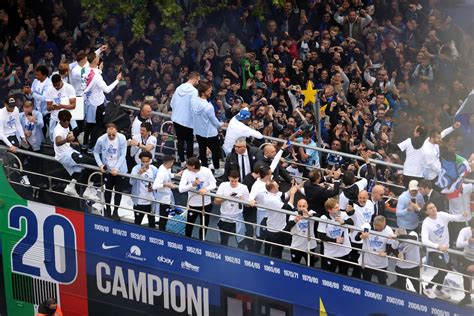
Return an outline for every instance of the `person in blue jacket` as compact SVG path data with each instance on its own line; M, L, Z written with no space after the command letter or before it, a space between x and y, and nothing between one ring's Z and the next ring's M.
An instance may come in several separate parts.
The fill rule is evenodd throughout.
M125 135L118 132L117 127L113 122L106 125L106 134L99 137L94 148L94 157L96 162L104 176L105 192L104 196L106 204L104 211L104 216L110 218L119 219L118 210L122 197L121 193L124 187L124 177L120 176L119 173L127 173L126 155L127 151L127 143ZM115 190L114 201L114 207L113 214L111 214L111 208L112 190Z
M214 176L217 178L224 174L224 169L220 167L221 147L221 143L218 136L218 130L224 126L224 124L218 120L215 114L214 108L208 100L212 93L212 86L206 82L200 82L198 86L198 92L199 98L194 98L191 103L191 108L193 115L193 127L199 147L199 158L203 166L208 167L207 156L207 147L212 151L212 159L215 172Z

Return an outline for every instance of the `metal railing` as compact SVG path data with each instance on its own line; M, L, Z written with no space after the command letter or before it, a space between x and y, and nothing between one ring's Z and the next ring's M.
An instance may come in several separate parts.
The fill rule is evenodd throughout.
M323 153L338 155L347 158L355 160L362 161L365 163L365 159L363 157L348 153L333 150L316 146L312 146L296 142L291 142L291 145L317 151ZM394 168L396 169L403 170L403 165L394 163L388 162L381 160L369 158L369 161L371 164ZM280 143L284 144L287 143L287 140L263 135L263 139L268 141ZM163 118L170 119L172 115L156 111L152 111L153 114ZM374 180L378 183L399 188L405 188L394 183L384 182L380 181L375 178ZM140 111L140 108L124 104L119 105L124 108L136 111ZM329 171L329 169L303 164L307 167L324 171ZM474 180L468 179L464 179L464 182L469 183L474 183ZM161 124L166 124L171 123L171 121L166 121Z
M175 221L185 225L190 225L197 227L203 231L203 239L206 240L205 230L213 231L260 242L264 244L281 247L285 249L302 251L306 252L306 264L310 266L310 257L313 256L335 260L354 266L358 266L360 264L338 258L329 257L323 254L311 251L309 248L310 241L314 240L318 243L332 243L327 241L323 241L316 236L312 237L309 231L307 236L296 235L308 239L307 250L293 248L287 245L279 244L269 241L260 239L255 233L257 228L264 229L267 227L258 223L248 222L243 220L233 219L236 223L253 226L254 235L250 237L236 232L221 231L218 227L205 226L204 220L199 224L174 219L170 217L169 221ZM420 255L420 262L414 262L392 256L387 256L391 260L405 262L419 266L420 270L420 275L418 278L383 269L379 269L370 267L370 269L383 272L389 275L398 276L418 281L420 285L418 292L422 291L421 284L425 282L422 278L423 270L428 268L446 272L468 278L472 282L472 276L449 270L444 270L440 268L431 266L427 263L423 263ZM20 172L48 178L50 186L45 190L56 194L67 195L67 194L52 189L51 184L52 180L56 180L66 182L70 181L48 175L36 173L8 166L3 166L11 172ZM183 205L167 204L173 207L177 207L189 211L201 212L202 219L206 216L221 218L226 218L216 214L206 212L203 206L200 210ZM322 224L330 224L336 226L340 226L355 231L362 232L362 229L351 225L339 225L331 221L315 217L309 217L308 220ZM219 198L228 201L232 201L247 206L252 206L248 201L244 201L230 197L217 195L208 191L205 195L215 198ZM353 249L361 253L362 259L362 263L361 268L365 268L364 256L368 254L377 254L370 251L343 245L337 243L337 246ZM270 208L263 205L255 205L255 207L269 211L284 213L286 215L295 215L294 212L283 210ZM19 150L19 153L33 155L39 158L56 161L54 158L46 155ZM418 241L401 239L402 242L416 246L420 251L427 247ZM81 165L82 167L96 171L91 176L99 175L102 178L103 174L97 171L99 167L88 165ZM119 173L118 175L128 178L134 178L143 181L153 182L154 179L150 180L128 174L123 174ZM448 254L455 256L462 256L465 254L457 250L448 249ZM117 206L111 203L105 203L103 193L98 203L103 206ZM131 212L137 212L149 215L148 213L142 212L129 207L119 206L122 209ZM465 290L445 285L429 282L434 284L460 291ZM371 234L386 238L387 236L374 231L370 231ZM120 192L120 194L132 198L139 198L131 194ZM108 190L102 186L98 188L102 193ZM10 182L19 185L23 184L10 180ZM156 217L161 218L160 214L152 214ZM285 235L292 233L284 231ZM33 187L36 189L43 189L45 188ZM156 203L153 199L148 201ZM103 184L103 179L101 180L100 184ZM79 199L86 200L80 196ZM116 191L109 190L111 193ZM202 197L204 202L204 194Z

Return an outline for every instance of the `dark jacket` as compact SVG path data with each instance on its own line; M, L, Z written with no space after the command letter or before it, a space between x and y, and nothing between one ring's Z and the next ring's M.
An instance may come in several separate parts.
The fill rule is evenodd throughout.
M291 177L288 173L286 169L282 167L281 163L279 163L273 172L273 178L277 181L279 182L279 177L283 178L283 180L289 183L291 183L292 178ZM272 163L273 159L268 158L264 157L263 151L259 151L257 154L257 161L261 161L266 166L270 167L271 163Z
M304 185L304 190L307 202L308 202L309 209L315 211L318 217L326 213L324 203L330 198L335 196L339 194L340 181L336 181L334 184L334 189L331 189L318 184L316 184L306 181Z
M228 155L225 160L224 173L223 179L227 179L228 175L231 170L240 170L238 159L238 155L235 151L235 149L232 149L232 150ZM259 151L259 149L255 147L247 145L247 153L249 157L249 161L251 170L246 170L247 174L252 172L256 161L257 161L257 155ZM241 179L242 183L243 179Z
M383 201L384 200L376 202L372 201L374 205L374 217L380 215L387 217L386 215L385 206L385 202ZM372 220L373 222L373 219Z

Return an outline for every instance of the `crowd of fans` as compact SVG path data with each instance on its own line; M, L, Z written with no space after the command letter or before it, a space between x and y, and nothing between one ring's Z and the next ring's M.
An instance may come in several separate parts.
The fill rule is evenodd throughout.
M352 276L387 284L388 252L413 262L420 261L418 250L407 239L419 240L428 247L427 258L434 266L444 269L453 268L445 254L450 245L463 248L467 256L456 262L456 269L471 276L474 269L472 224L470 206L471 185L465 184L450 192L443 191L441 158L456 162L455 152L465 158L465 169L469 172L474 143L470 127L455 121L454 114L472 86L466 54L470 52L462 33L435 1L410 0L402 1L319 0L289 1L281 8L264 4L263 19L256 18L254 5L247 1L237 1L224 10L185 28L185 38L178 44L171 43L171 33L151 18L147 23L144 37L133 37L128 19L111 14L102 25L83 11L65 9L75 4L58 1L39 7L20 0L12 6L0 9L0 97L6 100L0 112L0 140L12 152L21 147L38 152L53 143L55 157L73 177L64 192L78 197L75 181L87 184L83 197L97 199L80 163L97 164L104 174L106 189L115 191L112 211L110 191L105 197L105 216L117 219L122 190L131 185L136 223L140 225L145 214L160 214L159 228L165 230L170 204L174 204L174 192L188 192L188 207L212 213L213 200L205 194L217 188L216 205L220 205L221 242L226 245L234 232L258 239L237 238L239 247L260 252L261 240L265 239L264 253L282 259L283 245L292 245L291 260L299 263L303 257L314 266L316 258L306 256L305 249L316 251L317 243L306 236L321 238L322 268L347 275L350 267ZM440 288L446 275L441 269L424 291L429 298L447 296ZM209 222L209 216L189 210L185 234L191 238L195 221ZM420 272L416 265L398 260L395 270L417 278ZM123 121L121 103L138 106L141 110ZM369 163L370 158L404 165L403 170ZM386 224L390 209L396 213L397 229L393 230ZM82 101L85 113L83 120L74 121L72 115ZM151 111L171 114L172 126ZM263 206L295 212L290 216L261 208ZM266 137L280 138L285 141L262 146ZM337 152L362 156L364 164ZM316 147L328 148L335 152L323 155ZM408 281L400 277L396 284L404 289ZM466 276L463 287L470 292L471 280ZM307 220L311 215L326 220L322 223ZM155 217L148 215L148 226L155 227ZM119 173L137 176L128 182ZM343 225L355 225L361 231L351 230ZM242 225L241 220L263 226ZM23 175L22 182L28 186L30 179ZM461 303L471 303L469 293ZM360 257L360 249L372 252ZM173 175L172 168L185 169ZM39 165L30 162L31 172ZM179 186L171 180L180 177ZM234 201L241 198L247 205Z

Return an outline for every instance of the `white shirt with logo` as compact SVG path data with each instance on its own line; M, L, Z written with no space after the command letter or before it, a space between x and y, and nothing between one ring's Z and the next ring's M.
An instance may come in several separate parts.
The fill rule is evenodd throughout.
M350 217L354 222L354 226L362 229L362 225L367 223L371 224L372 218L374 214L374 205L372 201L368 200L365 205L366 206L361 206L355 203L353 206L354 210L354 214ZM359 232L360 231L351 231L350 238L351 236L351 242L356 243L362 243L362 241L357 241L355 237Z
M303 251L316 248L317 244L314 238L314 221L307 218L303 218L296 223L291 229L290 231L292 235L291 247ZM294 220L298 214L296 211L295 215L291 215L289 219L290 221ZM316 213L312 212L314 211L309 211L311 216ZM308 235L310 236L310 240L308 242Z
M438 212L435 219L428 217L425 218L422 225L422 231L421 240L423 245L427 246L427 252L435 251L439 252L437 249L439 245L449 245L449 238L448 223L453 221L460 222L464 221L465 219L462 214L456 215L449 214L444 212Z
M106 161L107 163L107 168L111 169L115 167L117 163L119 158L118 154L119 148L118 149L119 145L118 137L116 137L112 140L111 141L108 137L107 140L107 149L106 153L107 157Z
M249 192L247 187L239 182L236 188L231 187L230 182L224 182L219 185L216 195L219 195L236 198L246 202L249 200ZM220 211L222 218L219 220L227 222L235 222L235 219L238 219L243 210L242 204L237 203L233 201L224 200L220 207Z
M380 236L373 234L369 234L369 237L363 241L363 245L362 250L367 251L364 255L359 257L359 264L362 264L362 258L363 258L365 266L373 268L383 269L388 267L388 257L379 255L380 252L386 252L388 243L394 248L398 248L398 241L394 239L389 239L388 237L393 234L393 230L389 226L385 226L384 230L376 233L384 235L385 237Z
M148 189L149 185L152 185L152 182L143 180L139 180L139 195L140 197L137 202L138 205L150 205L152 202L149 200L154 200L154 197L153 192L149 192ZM153 172L151 168L148 168L148 170L144 172L144 173L140 175L142 178L147 179L153 180Z
M50 86L46 92L45 91L45 96L46 102L51 102L56 105L65 104L65 102L69 102L69 99L76 98L76 93L72 85L63 81L63 86L61 89L57 90L54 86ZM57 120L58 114L61 110L51 110L51 119Z
M19 111L16 106L12 112L8 112L6 107L0 109L0 140L4 142L8 147L12 146L11 142L7 138L11 136L15 136L17 135L21 137L21 138L25 138L22 126L19 117ZM17 144L13 144L17 147L19 146L18 142Z
M154 159L155 154L155 150L157 143L157 138L151 134L148 138L144 139L143 139L140 134L133 136L133 140L138 141L139 145L143 145L148 146L149 144L153 145L153 149L149 152L152 154L152 159ZM141 163L140 162L139 156L142 151L142 149L138 146L132 146L130 152L131 156L133 156L137 164Z
M334 223L334 225L321 222L318 226L318 232L326 234L327 237L334 239L340 237L344 238L342 245L337 244L330 242L324 242L324 255L331 257L339 258L348 255L351 251L351 246L349 236L349 232L347 228L339 225L334 218L328 218L327 215L322 215L320 219L328 220ZM346 213L341 211L340 216L343 220L347 220L349 217Z
M67 136L71 129L62 127L61 124L57 124L54 130L54 145L55 159L59 161L63 159L64 157L69 156L74 152L73 148L71 147L70 143L67 142L60 146L59 147L56 143L56 138L59 136L63 139L67 138Z

